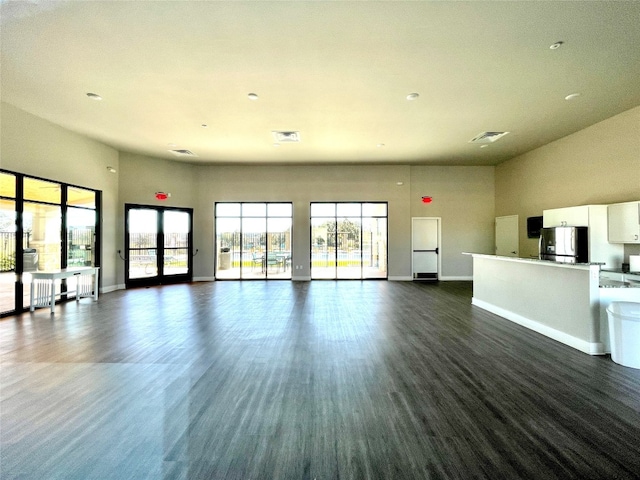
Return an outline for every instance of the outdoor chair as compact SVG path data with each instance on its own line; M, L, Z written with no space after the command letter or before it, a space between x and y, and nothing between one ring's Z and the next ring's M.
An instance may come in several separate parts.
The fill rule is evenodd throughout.
M261 268L261 271L264 271L264 257L262 253L253 253L252 271L254 270L257 265Z
M275 266L278 272L280 269L281 262L280 260L275 253L269 253L267 256L267 260L266 265L268 269L271 266Z

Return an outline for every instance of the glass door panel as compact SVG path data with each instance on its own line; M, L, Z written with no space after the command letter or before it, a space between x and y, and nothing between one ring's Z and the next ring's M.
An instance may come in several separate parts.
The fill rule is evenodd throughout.
M187 274L189 270L189 254L190 215L188 212L167 210L163 212L163 230L164 238L163 261L163 276L172 275Z
M96 209L96 195L94 191L80 188L76 187L69 186L67 189L67 205L79 207L83 207L89 209Z
M94 266L93 252L95 247L95 237L96 211L70 207L67 211L67 267Z
M241 261L240 235L241 222L239 217L233 218L218 217L216 220L216 243L217 247L216 266L216 278L223 279L240 279Z
M28 293L32 279L30 272L38 270L57 270L61 268L62 241L61 228L61 206L24 202L23 227L25 238L23 245L28 245L29 261L23 265L24 271L22 277L24 293ZM24 295L23 304L25 308L29 306L29 295ZM57 293L61 293L61 285L58 281L55 287ZM22 258L27 259L26 252Z
M137 279L155 277L158 275L158 211L149 209L130 209L128 212L128 249L126 257L128 260L127 273L128 271L128 279Z
M312 203L310 208L311 212L311 217L336 217L336 203Z
M46 181L33 178L25 177L23 181L24 189L24 193L23 198L26 200L60 204L61 202L61 184L59 183Z
M267 217L267 240L266 273L269 278L274 278L287 279L291 278L291 233L292 221L291 217L285 218L276 218Z
M242 203L242 217L266 217L266 203Z
M311 255L311 277L318 279L332 279L336 278L336 221L335 217L316 217L311 219L311 240L312 244Z
M16 176L12 174L8 173L0 172L0 196L15 199L16 197Z
M337 229L337 267L336 276L340 279L357 279L362 278L362 259L361 236L361 220L359 216L351 218L338 218Z
M241 252L242 260L242 265L241 276L243 279L250 278L266 278L267 263L266 221L265 217L260 218L242 217L242 248Z
M267 206L267 217L287 217L292 218L292 203L268 203Z
M387 218L387 203L362 203L362 217L382 217Z
M0 200L0 313L12 311L15 309L16 281L16 234L16 220L15 201L11 200ZM33 255L28 250L24 250L23 258L31 263ZM4 189L4 183L2 194L11 193ZM25 249L28 246L24 244Z
M363 248L363 278L387 278L387 218L363 218L362 240Z

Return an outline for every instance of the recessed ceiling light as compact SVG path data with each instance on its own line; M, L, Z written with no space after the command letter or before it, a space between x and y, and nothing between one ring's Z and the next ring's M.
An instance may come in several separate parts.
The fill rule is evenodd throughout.
M296 131L272 131L273 137L276 143L297 143L301 141L300 132Z
M397 186L401 186L404 185L404 182L400 181L396 183Z
M184 156L197 157L197 155L191 151L187 149L178 149L174 150L169 150L169 152L170 152L177 156Z
M418 98L419 96L419 94L414 92L407 95L406 99L409 100L414 100Z
M480 148L485 148L489 146L488 144L483 144L485 145L481 145Z
M469 143L483 144L489 144L497 141L511 132L486 131L479 134L471 140L470 139Z
M202 124L201 127L204 128L208 128L208 125L206 124Z
M108 166L107 165L107 170L111 173L116 173L116 169L114 167Z
M258 100L259 97L258 96L256 93L249 93L248 96L249 99L252 100Z
M564 43L563 41L559 41L551 45L550 46L549 48L553 50L560 48Z
M581 95L580 93L574 93L567 95L565 98L565 100L570 101L575 99Z
M97 100L102 100L102 98L99 94L88 92L90 93L86 93L86 96L90 98L90 99Z

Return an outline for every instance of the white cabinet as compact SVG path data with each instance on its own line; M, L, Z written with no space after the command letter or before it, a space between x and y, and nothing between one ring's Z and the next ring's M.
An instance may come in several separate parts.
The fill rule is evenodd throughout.
M640 243L640 202L625 202L627 203L613 204L608 206L608 241L611 243Z
M585 205L580 206L543 210L543 227L572 226L588 226L589 250L589 262L605 264L606 268L615 269L621 268L624 252L624 245L609 243L607 236L607 205Z
M543 227L578 226L589 226L589 220L590 206L579 206L575 207L568 207L548 210L544 210L543 215Z

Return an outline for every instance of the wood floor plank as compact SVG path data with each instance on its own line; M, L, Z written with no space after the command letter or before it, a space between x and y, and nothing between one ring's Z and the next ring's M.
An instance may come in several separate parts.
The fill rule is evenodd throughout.
M268 281L198 283L113 292L102 296L97 303L88 300L57 305L54 317L45 309L0 320L0 478L9 479L465 479L523 478L633 479L640 470L640 371L617 365L607 357L591 357L471 305L472 285L468 282L425 283L369 281L266 282Z

